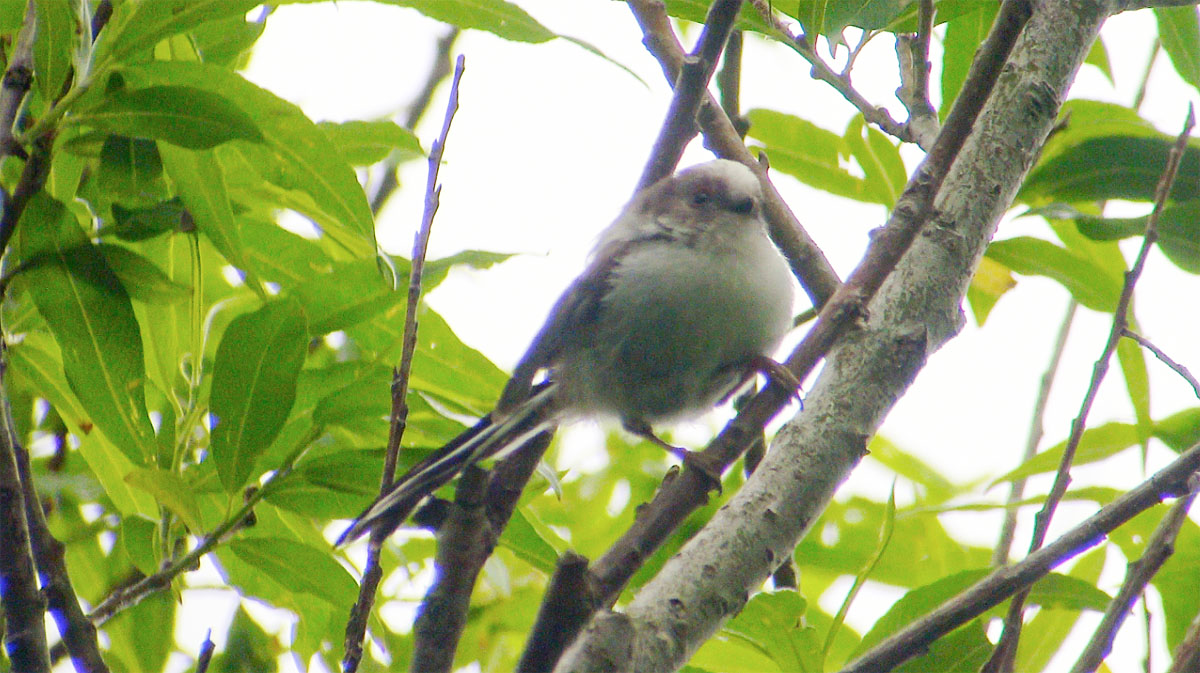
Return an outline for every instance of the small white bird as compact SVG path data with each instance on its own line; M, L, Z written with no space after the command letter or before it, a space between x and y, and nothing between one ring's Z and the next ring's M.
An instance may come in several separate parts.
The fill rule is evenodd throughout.
M724 400L762 370L793 386L796 380L770 357L792 324L793 282L789 267L768 236L762 214L762 191L753 171L734 161L716 160L686 169L639 192L600 236L586 269L561 296L509 380L493 412L403 475L339 537L339 545L379 525L394 529L427 497L471 464L516 448L536 434L571 416L616 417L628 431L678 452L652 433L652 425L696 416ZM535 379L544 372L546 380L535 387Z

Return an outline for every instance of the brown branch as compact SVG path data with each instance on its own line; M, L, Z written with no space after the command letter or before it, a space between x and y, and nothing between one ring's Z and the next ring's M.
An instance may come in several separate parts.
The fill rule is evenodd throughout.
M1127 328L1122 331L1122 336L1132 339L1145 348L1151 351L1157 358L1168 366L1187 382L1192 388L1197 397L1200 397L1200 383L1187 367L1175 361L1164 352L1147 339Z
M1188 493L1189 481L1200 467L1200 443L1186 451L1169 465L1132 490L1113 501L1048 545L1034 552L1018 563L995 570L988 576L903 629L895 633L844 668L841 673L871 673L890 670L904 661L925 651L932 642L997 605L1014 593L1030 586L1060 564L1100 543L1106 535L1142 512L1159 503L1164 497Z
M783 253L814 306L823 306L840 284L838 277L820 249L807 233L767 176L767 170L749 151L732 123L712 96L704 95L696 118L704 135L705 146L718 156L745 164L758 176L764 192L764 213L772 239ZM644 45L659 62L668 81L673 83L678 80L685 55L671 24L662 0L629 0L628 4L643 32Z
M25 506L25 511L32 549L39 575L43 578L43 590L50 613L54 619L66 650L70 655L77 671L81 673L105 673L109 670L100 653L96 628L84 613L71 582L65 558L65 546L51 535L34 486L29 454L17 436L8 399L4 397L0 402L0 432L6 436L15 453Z
M1032 459L1036 454L1038 445L1044 432L1044 416L1050 392L1062 357L1078 303L1072 298L1069 302L1067 310L1055 341L1054 347L1050 361L1041 379L1022 459L1022 464ZM998 542L993 554L992 565L999 566L1008 563L1016 525L1018 510L1017 505L1022 499L1027 479L1023 477L1012 482L1006 504L1005 514Z
M3 383L6 361L5 355L0 365L0 411L6 422L0 434L0 589L0 597L5 625L4 643L5 651L15 670L33 673L48 673L51 669L44 617L47 605L46 598L40 593L31 542L25 488L18 465L16 438L11 426L11 412Z
M897 35L896 48L900 69L901 85L895 93L910 114L905 126L921 149L930 149L939 129L937 114L929 98L929 76L931 68L928 54L935 10L933 0L920 0L919 29L916 35Z
M1070 482L1070 467L1086 426L1088 415L1118 344L1128 325L1128 313L1134 289L1144 267L1149 251L1158 238L1157 224L1168 195L1175 181L1186 144L1195 122L1190 105L1183 129L1169 155L1161 178L1157 186L1154 209L1148 218L1142 246L1131 268L1125 275L1125 281L1115 309L1110 333L1101 355L1095 363L1092 376L1078 414L1072 423L1071 430L1055 479L1043 507L1036 515L1029 551L1034 552L1042 546L1057 506L1066 492ZM989 661L982 669L982 673L993 673L1010 670L1020 636L1025 601L1029 592L1025 590L1014 596L1005 620L1000 639Z
M434 93L443 80L451 74L452 48L461 31L457 26L452 26L449 31L437 40L432 66L420 91L409 105L404 124L405 129L414 130L428 108ZM370 209L377 216L399 185L397 174L398 163L394 158L390 157L383 162L381 169L382 176L380 182L370 200Z
M1117 594L1110 603L1086 648L1071 669L1071 673L1088 673L1096 670L1111 651L1114 638L1135 602L1174 551L1174 543L1187 519L1187 514L1200 486L1200 475L1194 473L1189 482L1189 492L1178 499L1156 528L1141 558L1129 565L1125 581Z
M28 156L25 151L15 139L13 131L19 111L33 80L33 58L32 51L36 28L36 13L34 0L28 0L22 26L16 37L15 46L9 57L8 66L4 73L0 91L0 157L14 155L24 159Z
M716 81L722 109L740 137L744 138L749 128L749 122L741 113L740 95L743 46L743 32L735 29L731 34L727 43L721 69L716 73Z
M429 156L423 216L414 241L410 272L400 365L394 369L391 388L392 406L390 418L389 438L379 495L385 494L393 483L400 445L406 426L408 409L406 399L413 355L416 347L418 325L416 317L421 291L421 279L432 223L439 206L441 186L437 182L441 162L451 123L457 110L459 85L464 70L465 58L460 55L457 60L441 131L432 144ZM357 670L363 654L362 645L368 620L382 574L378 556L391 530L388 526L373 528L368 543L368 554L357 601L352 608L345 632L343 670L349 673Z
M701 35L693 52L683 60L673 86L674 94L664 121L635 190L640 191L673 173L686 146L697 133L696 114L704 97L710 98L707 88L741 6L743 0L715 0L709 9Z

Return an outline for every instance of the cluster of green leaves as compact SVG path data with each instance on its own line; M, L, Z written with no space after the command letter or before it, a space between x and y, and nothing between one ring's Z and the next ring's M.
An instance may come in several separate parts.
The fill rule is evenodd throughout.
M270 473L255 512L256 523L216 550L221 570L238 593L305 615L292 649L304 659L333 641L357 593L355 579L335 558L321 532L330 519L354 517L377 490L387 432L392 368L399 358L409 261L377 252L373 216L355 167L422 156L417 138L389 120L320 124L236 72L264 28L265 16L247 19L258 0L124 0L92 42L88 2L37 1L34 83L25 106L21 142L43 145L48 177L25 206L5 258L3 319L7 359L6 388L21 441L35 450L35 485L54 504L49 519L56 538L67 541L67 558L79 596L94 606L114 589L158 570L224 524ZM423 305L419 310L421 329L410 385L406 461L457 434L462 425L445 415L485 412L505 377L493 364L460 342L439 315ZM111 663L122 670L161 670L173 644L176 591L141 602L106 625ZM426 266L425 289L438 285L453 264L490 265L504 256L467 252ZM22 28L25 2L0 2L0 33L11 43ZM9 194L22 181L23 159L8 156L0 173ZM301 236L276 224L286 210L310 220L315 233Z

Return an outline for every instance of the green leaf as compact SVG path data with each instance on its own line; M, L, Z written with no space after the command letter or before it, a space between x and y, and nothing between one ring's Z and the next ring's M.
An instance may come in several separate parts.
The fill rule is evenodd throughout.
M1020 274L1045 276L1061 284L1083 305L1096 311L1109 312L1114 310L1120 294L1120 281L1111 278L1108 273L1091 261L1071 251L1044 240L1030 237L1019 237L991 243L986 252L986 256Z
M1144 444L1149 440L1152 431L1151 427L1153 422L1150 413L1150 387L1145 357L1140 345L1129 339L1121 339L1117 345L1117 356L1135 416L1140 442Z
M999 3L988 2L978 3L975 10L947 22L945 31L943 65L941 80L942 101L939 110L939 116L943 121L960 92L977 49L989 32L999 8ZM942 14L940 5L937 14Z
M35 0L37 23L33 54L35 75L34 79L44 100L55 101L61 94L71 67L78 25L72 3L61 0Z
M285 538L256 537L231 540L229 550L242 561L259 570L265 575L289 590L318 598L340 609L353 604L357 596L357 584L346 569L336 561L327 548L318 549L306 544Z
M1125 449L1139 444L1139 434L1136 425L1112 422L1085 430L1076 451L1072 465L1076 467L1107 458ZM1065 440L1040 453L1014 470L996 479L992 485L1038 474L1056 472L1059 466L1066 444Z
M168 656L174 647L174 630L168 627L176 622L176 601L172 593L164 591L152 594L118 615L104 626L112 641L111 651L106 654L117 655L122 665L113 666L118 670L155 671L163 670Z
M1164 169L1173 141L1165 136L1153 137L1114 135L1089 137L1041 161L1031 173L1022 187L1018 197L1023 201L1054 200L1074 203L1115 199L1153 202L1156 187ZM1190 145L1185 151L1171 195L1172 199L1179 201L1197 198L1200 194L1200 149Z
M135 51L148 50L164 38L198 27L204 23L236 16L244 17L248 12L262 3L257 0L127 0L117 5L113 15L96 42L95 60L98 68L106 64L107 59L123 60Z
M1085 58L1084 63L1095 67L1108 78L1109 82L1115 84L1109 55L1102 38L1098 36Z
M780 591L759 593L750 599L740 613L725 625L722 632L750 644L771 658L782 671L805 671L815 673L821 669L817 657L821 644L815 629L805 624L804 616L808 607L806 600L795 591Z
M1082 614L1080 610L1043 606L1022 631L1014 671L1043 671L1051 659L1061 651L1064 641ZM1106 546L1100 546L1079 558L1070 571L1070 576L1096 587L1107 556Z
M324 132L296 106L249 82L239 75L219 67L198 63L159 61L121 70L121 75L134 87L171 84L201 89L222 95L248 114L264 139L263 143L232 142L217 149L227 187L238 199L243 194L253 200L264 198L278 205L294 209L308 216L351 257L372 257L376 251L373 216L356 174Z
M147 414L144 393L145 370L139 329L128 294L97 248L91 244L63 205L40 193L31 199L18 224L21 260L30 265L22 274L33 299L62 349L64 371L69 385L100 430L137 465L154 454L154 433Z
M994 648L987 635L983 620L977 619L956 629L933 642L924 653L905 662L894 669L899 673L925 673L931 671L942 673L975 673L987 662Z
M533 43L545 42L556 37L555 33L544 27L520 7L504 0L380 0L387 4L413 8L431 18L466 29L475 29L492 33L506 40Z
M1159 38L1163 49L1168 55L1176 71L1183 80L1195 88L1200 89L1200 16L1196 5L1187 6L1154 8L1154 13L1157 21Z
M312 334L318 335L349 327L374 317L394 307L403 306L406 298L406 286L394 290L392 280L385 276L387 269L382 267L373 259L364 259L335 265L330 273L310 276L308 281L296 286L292 293L306 309Z
M845 0L838 2L827 0L799 0L793 5L779 5L778 8L789 13L795 8L793 16L800 21L811 43L819 33L837 41L845 28L851 26L869 30L882 29L898 18L908 2L901 0Z
M110 135L105 140L101 150L100 161L96 177L99 200L103 202L115 201L135 206L159 202L167 197L166 185L163 179L163 166L155 142L116 135Z
M190 37L202 61L236 69L240 58L249 51L265 30L266 20L247 21L244 14L223 19L211 20L197 26L190 31Z
M844 138L801 118L766 109L756 109L748 112L747 117L751 123L748 136L762 143L760 147L768 153L772 168L792 176L804 183L837 195L861 201L875 202L874 194L865 180L852 174L841 166L841 157L848 157L851 149Z
M159 148L167 170L181 199L197 228L232 265L247 273L252 284L257 286L257 280L249 271L249 264L245 258L245 247L241 243L225 179L225 173L213 152L189 151L163 144Z
M418 139L412 132L391 121L359 121L355 120L341 123L322 122L317 125L328 135L330 140L341 152L346 161L355 166L369 166L382 161L395 151L400 162L421 157L425 155Z
M547 575L553 575L559 555L568 545L550 527L538 520L535 513L519 507L514 513L509 523L501 533L500 544L512 551L515 555Z
M133 299L152 304L167 304L186 299L191 296L191 288L175 282L159 269L157 265L141 255L123 246L108 244L102 244L98 246L109 266Z
M1154 427L1153 436L1162 441L1175 452L1182 452L1200 441L1200 407L1188 408L1159 421Z
M198 506L191 488L178 474L155 468L136 468L125 478L128 483L154 496L156 501L173 512L194 532L198 533L204 530Z
M212 380L211 410L218 420L212 434L211 450L222 482L228 492L236 491L250 478L258 457L277 436L288 416L295 398L297 378L304 361L308 342L305 317L299 303L292 299L270 301L256 312L240 316L229 325L217 348Z
M700 24L704 22L711 3L706 0L666 0L667 15ZM734 30L746 30L774 36L775 31L767 25L756 11L741 11L734 25Z
M880 131L867 125L862 115L856 115L849 124L845 135L846 141L852 155L862 169L866 177L866 186L873 196L872 200L891 208L907 183L907 173L897 147Z
M88 126L119 135L154 140L161 140L189 149L208 149L233 140L263 142L263 137L252 118L231 101L216 93L187 86L162 85L131 90L119 89L108 92L97 105L80 111L69 118L70 122Z
M133 242L155 237L165 233L179 230L182 225L185 210L181 200L177 197L169 200L160 202L148 208L128 209L118 204L112 206L113 220L112 231L121 240Z
M1159 215L1157 244L1167 258L1181 269L1190 273L1200 273L1200 199L1192 199L1187 201L1171 203L1165 206ZM1094 241L1113 241L1144 234L1148 216L1123 218L1101 217L1083 212L1067 204L1056 203L1040 208L1030 209L1029 214L1040 215L1051 220L1073 220L1079 233Z

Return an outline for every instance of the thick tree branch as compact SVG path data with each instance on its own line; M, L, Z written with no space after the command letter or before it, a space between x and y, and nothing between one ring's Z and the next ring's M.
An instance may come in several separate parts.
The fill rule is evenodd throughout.
M839 279L818 246L809 236L769 179L766 168L751 155L733 124L712 96L704 95L696 118L704 135L705 146L720 157L736 161L750 167L760 179L764 193L764 214L768 223L771 237L784 254L814 306L822 306L839 286ZM662 0L629 0L628 4L643 32L643 43L659 62L668 81L674 83L678 80L685 55L672 27Z
M394 481L400 445L407 423L408 408L407 403L408 382L417 341L417 311L420 303L421 281L431 228L439 205L441 187L438 183L438 175L451 123L457 110L459 86L464 69L464 58L460 55L457 60L441 131L432 144L429 156L423 215L415 237L410 269L400 364L394 369L391 388L392 406L390 417L389 437L379 494L386 493ZM379 560L381 548L392 530L384 525L372 529L368 542L368 555L361 582L358 599L352 609L345 633L343 670L349 673L356 671L362 656L362 645L368 619L382 575Z

